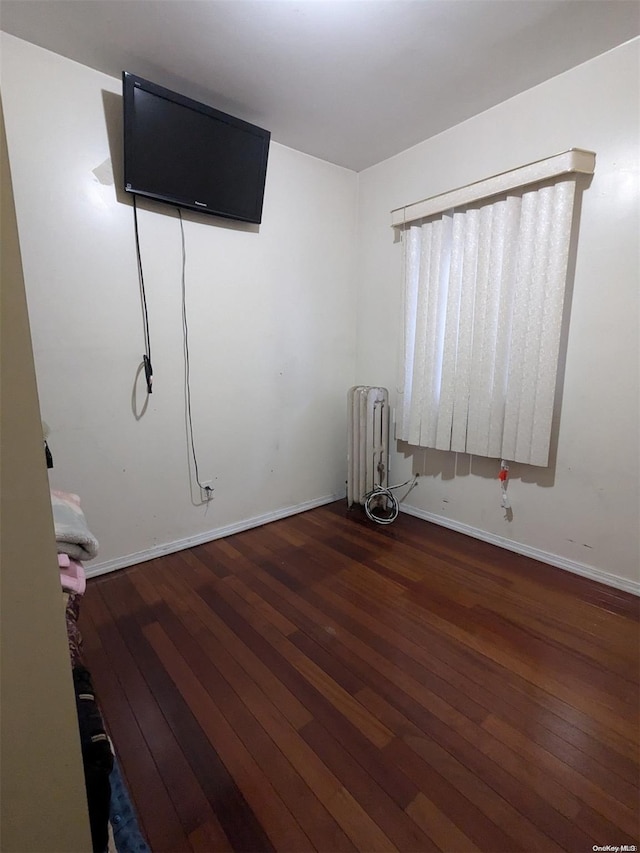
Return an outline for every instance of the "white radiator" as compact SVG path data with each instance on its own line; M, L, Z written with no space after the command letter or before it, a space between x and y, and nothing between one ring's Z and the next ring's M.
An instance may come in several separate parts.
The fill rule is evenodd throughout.
M348 393L347 505L364 504L366 495L376 486L387 486L389 448L389 405L387 389L381 387L355 386Z

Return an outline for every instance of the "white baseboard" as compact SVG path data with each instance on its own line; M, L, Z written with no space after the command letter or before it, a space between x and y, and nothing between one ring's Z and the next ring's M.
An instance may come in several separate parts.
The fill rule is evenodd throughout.
M497 546L588 578L607 585L640 596L640 582L625 579L588 565L523 544L502 537L474 527L404 504L400 507L403 512L408 514L470 536Z
M86 577L94 577L170 554L259 526L327 504L343 498L345 494L336 494L315 499L293 506L283 508L193 536L174 541L110 560L85 567Z
M193 536L171 542L111 560L84 567L87 577L94 577L196 546L330 503L343 498L344 494L334 494L267 513ZM585 564L516 542L474 527L404 504L400 508L408 514L503 548L622 590L640 596L640 582L625 579Z

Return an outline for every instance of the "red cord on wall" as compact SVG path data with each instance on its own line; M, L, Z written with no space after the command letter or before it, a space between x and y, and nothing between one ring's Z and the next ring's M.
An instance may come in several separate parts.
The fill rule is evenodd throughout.
M505 460L501 460L501 467L498 476L498 478L501 484L502 497L501 504L504 509L509 509L511 505L507 492L508 479L509 475L509 465Z

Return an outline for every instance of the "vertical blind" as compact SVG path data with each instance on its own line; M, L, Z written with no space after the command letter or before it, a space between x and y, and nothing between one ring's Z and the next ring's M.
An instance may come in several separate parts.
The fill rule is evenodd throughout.
M404 310L404 351L397 437L412 444L546 466L548 461L575 190L575 175L563 175L552 181L520 188L403 226L405 303Z

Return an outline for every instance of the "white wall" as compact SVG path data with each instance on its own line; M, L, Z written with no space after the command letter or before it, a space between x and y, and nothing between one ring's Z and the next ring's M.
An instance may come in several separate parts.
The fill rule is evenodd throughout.
M359 261L357 382L396 387L401 284L401 245L395 242L389 214L390 210L576 146L597 152L596 172L590 187L584 191L555 465L550 470L512 465L509 491L513 505L513 521L506 520L500 502L496 462L402 445L391 459L392 479L398 482L415 471L425 474L407 502L415 513L490 539L505 539L508 546L640 593L638 536L639 430L638 422L639 148L639 90L638 59L640 40L635 40L557 77L360 174L359 201L360 244Z
M215 497L209 507L193 506L186 445L181 317L181 240L176 210L143 201L139 219L155 375L154 391L145 414L137 421L132 406L133 381L144 349L130 197L120 192L121 154L120 81L2 33L2 89L42 413L50 428L54 463L51 485L79 493L90 525L102 544L98 565L114 566L132 555L344 493L346 393L355 376L355 252L357 175L277 144L271 146L262 226L258 229L186 212L187 280L194 429L201 479L214 481ZM139 377L137 410L145 399ZM110 174L109 158L113 158L116 187Z

